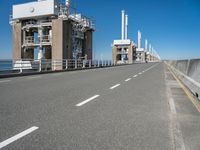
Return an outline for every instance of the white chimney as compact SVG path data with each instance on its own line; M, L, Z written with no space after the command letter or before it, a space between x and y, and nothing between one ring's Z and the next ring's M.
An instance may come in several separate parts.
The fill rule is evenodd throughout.
M149 44L149 51L151 54L151 44Z
M125 15L125 38L127 41L128 37L128 15Z
M146 38L145 43L145 50L148 51L148 42Z
M124 36L125 22L125 10L122 10L122 30L121 39L124 40Z
M138 31L138 49L142 48L141 47L141 33L142 32Z

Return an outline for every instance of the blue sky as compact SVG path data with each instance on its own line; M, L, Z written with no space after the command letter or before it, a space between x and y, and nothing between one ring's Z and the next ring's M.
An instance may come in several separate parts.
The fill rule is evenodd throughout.
M100 58L102 54L104 59L111 59L111 44L114 39L119 39L121 36L121 10L125 9L129 16L129 38L137 42L137 32L139 29L142 33L143 46L146 37L163 59L181 59L200 58L200 0L72 0L73 5L82 13L88 16L92 16L96 21L96 31L94 35L94 44L95 58ZM5 58L12 58L12 29L9 23L9 16L11 12L13 4L28 2L34 0L0 0L0 7L1 18L0 23L0 59Z

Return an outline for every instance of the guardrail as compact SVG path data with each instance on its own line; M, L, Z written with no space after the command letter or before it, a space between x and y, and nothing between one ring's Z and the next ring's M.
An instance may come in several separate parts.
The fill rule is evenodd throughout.
M116 64L109 60L89 60L77 59L73 59L53 60L49 60L45 59L39 60L29 60L25 59L27 60L0 60L0 75L15 74L31 73L40 72L62 71L73 70L92 68L108 67L113 66L117 66L117 64ZM123 64L118 64L118 65L122 65Z
M180 80L187 86L196 97L200 100L200 59L193 59L191 60L187 60L171 61L167 61L167 63L171 69Z

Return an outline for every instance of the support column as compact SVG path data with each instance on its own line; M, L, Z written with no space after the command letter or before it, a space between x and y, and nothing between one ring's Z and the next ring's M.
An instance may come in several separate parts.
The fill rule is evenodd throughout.
M113 64L116 64L117 56L117 47L115 46L113 46L112 51L112 60Z
M92 56L92 46L93 48L92 41L92 37L93 39L92 34L92 30L88 30L90 31L86 31L85 34L83 42L83 54L84 56L87 55L88 60L92 60L93 59Z
M21 59L22 59L23 55L22 46L22 38L23 40L22 35L22 24L21 22L19 23L15 23L13 26L13 56L12 56L14 61Z
M132 64L133 62L133 46L131 44L128 48L128 64Z
M65 21L61 18L59 18L52 21L52 58L53 70L61 70L65 68L65 59L71 59L72 57L72 43L71 45L72 37L71 39L72 31L72 26L70 21Z
M59 18L60 19L56 19L52 21L52 70L62 70L63 66L62 67L63 51L63 19Z

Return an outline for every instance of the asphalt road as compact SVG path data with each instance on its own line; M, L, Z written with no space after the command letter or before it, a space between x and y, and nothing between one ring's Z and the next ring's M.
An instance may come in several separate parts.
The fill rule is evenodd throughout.
M195 134L196 138L192 139L191 135L187 133L189 128L191 132L200 133L199 126L199 114L188 100L186 95L180 93L185 99L185 105L180 108L181 103L174 98L174 106L176 110L176 114L174 114L171 108L169 99L173 96L173 91L169 94L170 83L169 78L170 74L166 70L163 63L150 63L146 64L138 64L108 68L60 73L22 77L4 79L0 80L0 149L11 150L166 150L182 148L198 150L199 146L195 140L199 140L199 134ZM187 118L193 116L193 124L186 126ZM185 111L191 115L184 118L181 114Z

